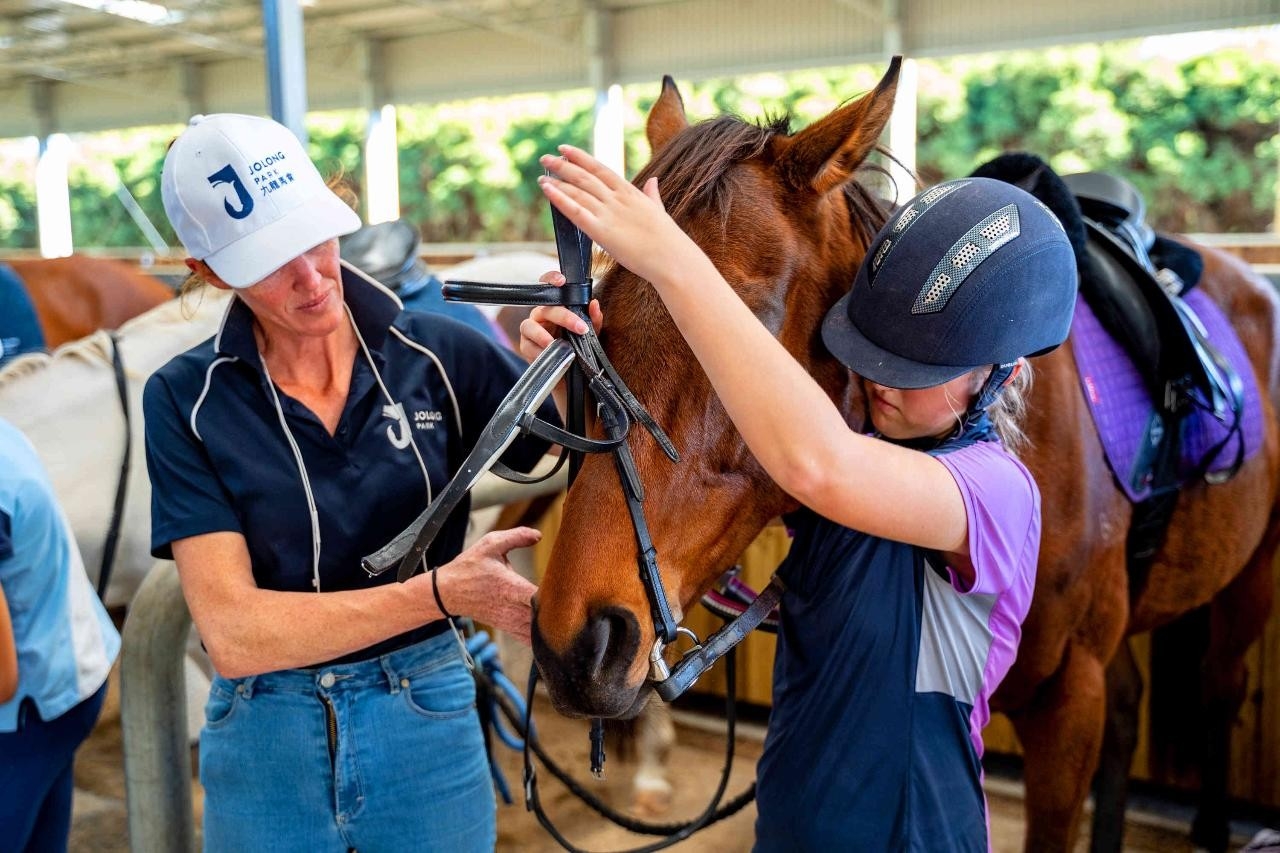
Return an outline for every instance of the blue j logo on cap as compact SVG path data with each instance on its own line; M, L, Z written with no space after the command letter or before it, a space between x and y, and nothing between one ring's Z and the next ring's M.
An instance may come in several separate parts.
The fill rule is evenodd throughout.
M207 178L213 188L225 183L229 184L234 188L240 205L239 209L234 208L229 200L224 200L224 207L228 215L235 219L244 219L252 212L254 204L253 200L240 178L232 166L228 164Z

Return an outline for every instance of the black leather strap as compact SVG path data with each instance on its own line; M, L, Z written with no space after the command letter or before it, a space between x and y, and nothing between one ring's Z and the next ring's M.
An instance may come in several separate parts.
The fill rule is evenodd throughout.
M671 702L689 688L697 679L704 672L739 643L771 613L785 590L785 586L775 575L753 603L742 614L707 640L702 647L685 655L673 668L669 677L663 681L654 683L653 688L664 701Z
M127 492L128 474L131 462L132 439L131 416L126 375L117 335L112 331L110 338L112 353L112 365L119 401L122 409L125 439L110 522L104 542L102 557L96 589L99 599L104 600L112 573L122 526Z
M569 282L562 286L546 284L537 285L464 281L447 281L441 286L445 300L487 304L522 306L545 306L554 305L586 307L592 298L592 283L590 279L581 281Z

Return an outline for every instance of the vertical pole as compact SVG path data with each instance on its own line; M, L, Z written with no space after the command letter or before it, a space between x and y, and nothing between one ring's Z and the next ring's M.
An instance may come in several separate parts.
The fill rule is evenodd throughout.
M365 177L364 193L365 219L368 224L397 220L400 216L398 153L396 110L387 92L381 41L367 39L362 45L361 55L362 87L362 106L368 112L363 154Z
M158 561L147 575L131 603L123 634L121 658L121 713L130 846L133 853L160 853L196 850L191 785L192 772L186 720L186 684L183 661L191 621L174 563Z
M613 82L616 76L612 42L611 13L590 3L584 11L583 35L587 57L588 82L595 94L592 152L595 157L620 175L625 175L625 149L623 135L623 108L621 87Z
M272 118L289 128L301 141L306 142L305 116L307 111L305 53L305 35L301 10L297 0L262 0L269 108Z
M67 162L71 146L70 139L65 135L56 132L57 123L54 106L54 84L48 80L40 79L31 82L29 91L31 102L39 127L35 182L39 246L42 257L64 257L73 252L73 241L70 211Z
M888 147L896 159L888 164L893 196L900 202L914 195L915 185L917 126L917 69L914 59L904 58L900 71L894 108L888 126ZM904 52L900 0L882 0L883 42L886 59Z

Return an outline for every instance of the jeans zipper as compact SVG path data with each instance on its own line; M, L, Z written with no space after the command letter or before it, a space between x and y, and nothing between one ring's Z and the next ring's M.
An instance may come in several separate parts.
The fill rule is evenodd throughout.
M337 732L336 715L331 701L326 697L321 697L325 710L328 746L329 755L332 771L336 764Z

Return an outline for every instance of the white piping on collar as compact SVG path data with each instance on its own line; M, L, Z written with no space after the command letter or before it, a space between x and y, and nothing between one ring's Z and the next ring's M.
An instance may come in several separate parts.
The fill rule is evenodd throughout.
M197 439L203 443L203 439L199 432L197 424L197 415L211 387L212 375L215 368L222 363L237 362L239 358L232 356L222 356L215 359L206 369L204 385L191 411L189 418L190 427Z
M239 298L233 291L232 297L228 302L214 338L214 352L221 352L221 338L232 309Z
M408 337L397 328L392 326L390 332L408 346L428 356L436 366L441 376L454 409L455 422L460 436L462 433L462 424L460 414L460 410L455 393L448 375L441 362L434 352Z
M376 288L393 301L398 308L402 310L404 306L398 295L380 282L344 259L340 259L340 264L342 268L350 272Z

